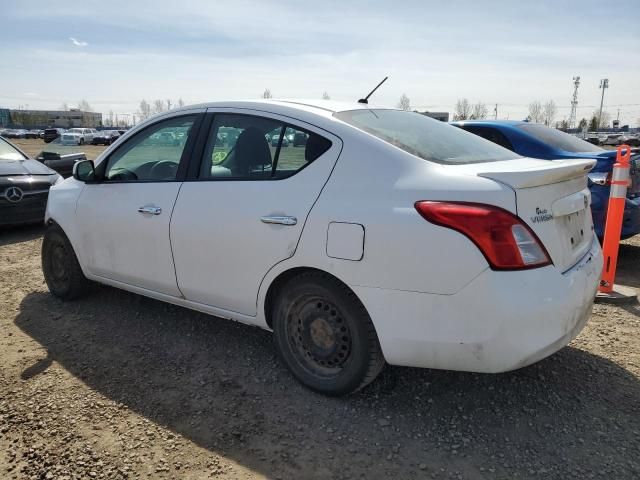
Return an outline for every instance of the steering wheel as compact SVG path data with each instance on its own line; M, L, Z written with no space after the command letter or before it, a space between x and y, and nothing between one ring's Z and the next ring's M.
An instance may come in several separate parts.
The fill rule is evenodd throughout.
M154 165L151 169L149 173L150 177L155 180L171 180L175 179L178 167L178 163L168 160L160 161Z

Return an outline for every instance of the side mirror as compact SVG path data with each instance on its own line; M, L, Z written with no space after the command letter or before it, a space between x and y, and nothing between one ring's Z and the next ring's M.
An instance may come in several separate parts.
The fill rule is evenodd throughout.
M84 160L74 163L72 173L74 179L83 182L92 182L95 178L95 168L94 164L92 160Z

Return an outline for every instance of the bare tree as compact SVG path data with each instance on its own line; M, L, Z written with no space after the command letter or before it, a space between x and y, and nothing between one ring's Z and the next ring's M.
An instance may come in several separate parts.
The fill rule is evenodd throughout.
M456 103L455 111L454 116L454 120L466 120L470 118L471 114L471 106L469 102L466 98L458 99Z
M327 91L325 91L322 95L322 99L325 100L330 100L330 97Z
M555 103L553 100L549 100L544 106L542 111L543 121L546 126L551 126L557 113L557 108Z
M148 118L151 114L151 106L144 98L140 103L139 109L139 113L141 120L144 120Z
M488 110L485 104L481 102L477 102L472 108L471 113L469 117L471 119L484 119L486 118L488 114Z
M403 93L401 97L397 106L400 109L404 111L408 111L411 109L409 97L404 93Z
M155 114L160 113L166 110L164 101L160 99L156 99L154 102L153 107L153 113Z
M598 117L599 116L599 123L598 128L602 129L610 127L609 126L609 125L611 118L611 114L608 112L603 110L601 115L599 115L598 116L599 112L594 112L594 116Z
M544 119L543 111L543 107L540 101L537 100L529 104L529 115L528 117L530 122L537 123L542 123Z
M272 94L269 88L266 88L263 93L262 96L263 99L270 99L272 98Z
M587 127L589 122L588 121L586 118L583 118L579 121L578 126L581 130Z
M113 110L110 110L108 118L108 126L113 127L114 125L114 114Z
M179 98L177 102L177 105L179 108L184 106L185 104L182 98Z
M80 111L87 112L91 112L93 111L92 108L88 102L84 99L83 99L79 102L78 103L77 107Z
M68 111L69 109L68 104L65 102L63 102L60 108L60 110L64 111Z

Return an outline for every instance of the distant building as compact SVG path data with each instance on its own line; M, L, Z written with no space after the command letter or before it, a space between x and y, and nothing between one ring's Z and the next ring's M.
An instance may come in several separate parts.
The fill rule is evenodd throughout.
M9 126L16 128L35 128L58 127L64 128L81 127L85 127L94 128L102 125L102 114L95 112L87 112L74 109L67 111L29 110L17 110L11 109L9 112ZM2 119L2 113L0 113L0 124Z
M417 112L419 113L426 116L445 122L449 122L449 113L447 112L433 112L425 111L423 112Z
M10 119L10 110L8 109L4 109L0 108L0 127L5 127L9 125Z

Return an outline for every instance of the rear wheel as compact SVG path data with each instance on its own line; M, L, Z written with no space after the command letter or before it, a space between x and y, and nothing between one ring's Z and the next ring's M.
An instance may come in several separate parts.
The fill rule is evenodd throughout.
M332 277L321 272L309 272L294 277L285 284L275 302L273 312L274 341L281 359L299 381L309 388L325 394L338 396L355 392L374 380L385 364L374 327L365 308L350 289Z
M85 143L83 138L80 138L79 143L79 145L83 145Z
M90 286L90 282L83 274L74 251L68 239L62 230L56 226L50 226L45 233L42 246L42 268L45 280L50 292L55 296L63 300L71 300L81 296L87 292Z

